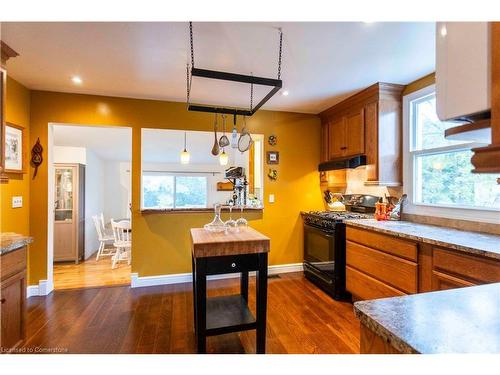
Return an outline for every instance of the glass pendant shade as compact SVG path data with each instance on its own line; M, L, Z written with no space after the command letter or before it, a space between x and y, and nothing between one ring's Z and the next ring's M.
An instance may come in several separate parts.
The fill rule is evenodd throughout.
M189 164L190 159L190 155L188 151L185 148L184 151L181 152L180 157L181 164Z
M184 142L184 150L181 152L180 157L181 164L189 164L190 159L190 155L186 148L186 133L185 131Z
M228 156L223 149L222 153L219 156L219 161L220 165L224 166L228 164Z

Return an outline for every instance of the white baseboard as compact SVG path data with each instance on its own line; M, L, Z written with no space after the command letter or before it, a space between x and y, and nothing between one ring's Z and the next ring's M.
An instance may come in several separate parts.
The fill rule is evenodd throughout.
M38 285L31 285L27 287L27 291L26 294L27 298L29 298L33 296L44 296L50 294L53 290L54 288L53 283L49 284L48 280L40 280Z
M159 285L177 284L180 283L192 282L192 274L188 273L165 275L139 277L137 273L131 273L131 288L154 286ZM268 274L270 275L293 272L299 272L303 270L303 263L292 263L294 264L274 265L268 267ZM240 275L236 273L229 274L213 275L207 277L208 280L215 280L239 277ZM252 275L256 273L254 272L249 274Z

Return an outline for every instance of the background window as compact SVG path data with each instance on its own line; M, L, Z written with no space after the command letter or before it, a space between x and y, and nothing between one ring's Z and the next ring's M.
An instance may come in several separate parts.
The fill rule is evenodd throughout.
M479 174L471 173L473 167L470 161L472 155L471 148L479 145L466 142L451 141L444 138L444 132L447 128L456 126L456 124L439 121L436 114L436 101L434 91L428 91L409 100L408 120L410 137L408 155L412 173L410 182L413 187L413 203L446 207L457 207L487 209L500 209L500 187L496 182L497 175Z
M160 174L143 174L143 204L144 208L207 208L207 177L203 176L183 176Z

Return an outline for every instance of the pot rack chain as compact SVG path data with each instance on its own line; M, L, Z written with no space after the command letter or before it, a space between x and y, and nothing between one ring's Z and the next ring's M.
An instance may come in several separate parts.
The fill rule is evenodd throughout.
M194 66L194 49L193 24L191 20L189 24L190 44L191 66L189 66L189 61L186 65L187 79L187 98L188 110L205 111L213 112L215 110L216 114L218 109L200 106L190 106L190 96ZM223 79L241 82L245 82L250 83L250 110L248 115L252 115L254 110L253 99L254 82L246 81L243 75L238 75L230 73L205 70L201 69L196 69L197 76L203 76L209 78L215 78L214 75L219 75L218 79ZM258 77L259 82L257 83L275 87L273 89L257 106L257 110L259 108L282 87L281 78L282 59L283 41L283 33L281 28L278 28L279 34L279 44L277 81L280 82L270 83L259 83L266 78ZM230 78L220 78L222 73L233 77ZM222 108L222 110L229 111L229 109ZM250 74L253 78L253 73ZM229 113L227 112L219 112L222 113ZM233 114L236 118L236 113Z

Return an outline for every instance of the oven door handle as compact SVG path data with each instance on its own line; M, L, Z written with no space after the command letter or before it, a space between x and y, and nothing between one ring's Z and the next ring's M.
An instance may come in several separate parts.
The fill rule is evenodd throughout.
M304 226L307 230L315 232L325 237L332 238L334 237L334 234L332 232L323 230L319 228L312 226L308 224L304 224Z

